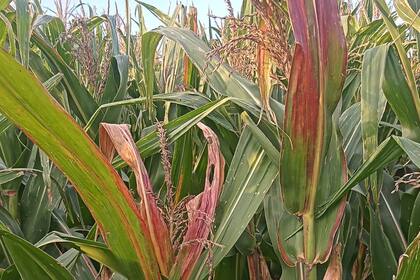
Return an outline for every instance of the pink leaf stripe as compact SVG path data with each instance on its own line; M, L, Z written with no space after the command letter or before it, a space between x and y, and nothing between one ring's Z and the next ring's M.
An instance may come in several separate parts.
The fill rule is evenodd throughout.
M204 191L188 202L187 206L188 214L188 227L185 235L183 239L183 244L177 257L176 262L178 268L181 267L181 279L188 280L192 270L200 255L208 239L213 222L216 207L223 183L224 173L224 159L220 151L220 145L216 134L208 127L199 122L198 127L202 130L204 135L208 142L208 161Z
M140 209L140 223L143 231L150 239L162 275L168 277L171 273L172 278L188 279L208 240L215 214L215 210L222 186L224 177L224 159L220 151L220 145L216 134L206 125L199 122L198 126L202 131L208 143L208 161L204 191L192 199L187 203L188 223L186 232L184 236L182 245L176 257L175 267L173 267L174 254L168 228L161 211L157 205L156 201L148 174L135 144L130 134L128 125L120 124L110 124L102 123L99 132L101 149L108 160L112 160L115 150L132 169L136 177L137 191L141 199Z
M157 205L155 196L154 196L150 180L137 148L131 136L128 125L120 124L110 124L102 123L100 129L100 145L103 152L108 159L112 159L115 149L121 157L132 169L136 177L137 191L141 199L140 210L140 214L143 221L143 231L148 233L153 246L155 255L162 274L167 277L172 263L172 249L169 236L169 232L160 210Z
M293 265L297 258L304 258L307 264L325 262L330 253L336 232L341 220L344 209L343 203L328 216L324 216L322 223L316 220L313 228L308 226L315 209L322 203L333 189L339 187L345 180L346 168L341 145L335 149L330 149L331 142L340 145L339 141L332 142L336 134L333 114L341 97L342 88L345 78L347 58L346 41L341 22L337 0L288 0L288 8L296 44L293 58L285 109L284 126L285 135L281 155L280 171L281 191L285 209L291 214L304 217L304 227L303 247L294 252L293 246L287 246L287 240L279 240L279 248L284 261L289 265ZM326 163L334 159L335 166L339 166L340 162L344 165L343 176L333 176L328 180L323 179L331 167ZM317 223L323 227L316 227Z
M300 215L306 212L310 206L309 193L315 189L319 179L321 162L325 154L326 146L331 136L331 119L341 95L341 89L344 81L346 65L346 42L342 27L336 0L315 1L297 0L288 0L288 6L296 44L289 81L289 87L286 102L284 126L285 131L290 138L291 143L285 138L285 146L282 152L281 173L288 175L281 176L283 197L285 205L289 212Z

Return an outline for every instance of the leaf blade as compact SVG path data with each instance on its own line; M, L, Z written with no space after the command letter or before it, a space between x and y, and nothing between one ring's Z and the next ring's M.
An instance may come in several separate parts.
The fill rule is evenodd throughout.
M54 259L47 254L32 245L26 241L4 230L0 230L0 235L10 255L14 262L19 273L24 280L28 279L58 279L69 280L73 279L72 275Z
M139 215L135 204L122 180L100 152L92 141L75 122L45 91L41 84L27 71L14 61L12 57L0 50L0 62L9 65L7 70L0 70L0 95L2 99L0 106L0 111L23 130L38 146L46 152L52 161L69 177L100 226L110 248L118 257L126 259L128 263L137 263L136 269L125 270L136 277L145 273L152 279L158 276L157 268L149 252L148 242L141 233L139 222ZM121 224L125 230L119 231ZM32 94L25 94L29 90Z

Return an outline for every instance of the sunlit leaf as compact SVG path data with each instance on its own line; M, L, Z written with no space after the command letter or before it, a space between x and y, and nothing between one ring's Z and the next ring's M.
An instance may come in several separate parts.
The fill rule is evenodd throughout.
M0 96L2 100L0 111L23 130L50 158L70 179L100 226L108 245L115 255L125 260L125 270L128 275L140 275L144 273L152 278L157 276L157 266L150 251L149 242L142 234L141 230L138 210L124 183L96 146L75 122L46 92L42 85L34 79L33 75L16 63L13 58L4 52L0 52L0 63L9 65L7 69L0 70ZM107 201L106 205L102 201ZM123 230L119 230L122 226Z

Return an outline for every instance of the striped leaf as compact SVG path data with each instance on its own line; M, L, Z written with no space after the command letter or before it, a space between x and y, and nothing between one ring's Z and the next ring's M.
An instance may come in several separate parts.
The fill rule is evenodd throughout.
M404 254L400 257L399 262L397 275L395 279L400 280L415 280L420 278L420 233L417 236L409 246Z
M23 130L26 135L34 141L64 173L73 184L96 220L110 249L117 257L125 260L124 270L127 276L137 277L143 274L150 279L155 279L159 276L158 268L151 252L150 241L143 235L140 225L140 214L127 188L122 180L93 142L68 114L52 99L40 83L36 80L32 74L21 66L10 56L4 52L0 50L0 63L9 67L0 69L0 97L2 101L0 105L0 111L10 120Z
M303 214L313 207L321 173L321 163L326 155L326 148L332 134L332 116L341 95L341 89L343 84L346 64L346 45L338 10L337 1L331 0L320 2L297 0L299 1L289 1L289 7L296 44L289 82L289 90L287 96L284 123L284 129L288 137L284 137L281 161L281 181L283 198L286 209L292 213Z
M51 280L58 279L69 280L74 279L70 272L62 266L54 259L46 253L31 244L23 239L3 229L0 232L0 237L7 251L14 263L22 279L25 280L34 279L32 280L51 279Z
M295 234L279 228L279 248L284 262L293 267L298 262L304 262L306 278L316 279L316 271L312 265L326 262L330 254L336 232L340 224L344 209L344 202L337 203L325 213L322 219L315 220L314 213L316 207L328 201L330 197L346 180L347 172L342 145L338 132L337 118L334 114L340 99L345 76L347 57L346 43L336 0L319 1L289 0L288 7L296 44L289 81L284 121L284 132L280 168L281 197L286 213L280 217L279 225L287 225L288 229L298 226L302 217L302 230Z

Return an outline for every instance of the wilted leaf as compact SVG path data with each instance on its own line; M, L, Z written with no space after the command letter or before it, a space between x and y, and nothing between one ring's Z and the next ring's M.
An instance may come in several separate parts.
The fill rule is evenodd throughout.
M140 223L142 232L146 237L150 239L153 246L156 259L162 274L167 277L173 261L173 256L168 229L161 212L157 205L156 200L150 180L146 169L130 133L128 125L123 125L102 123L99 130L100 146L103 153L110 162L113 159L114 149L128 165L133 171L136 177L137 191L141 199L140 210Z
M194 267L198 260L211 231L216 208L224 178L224 159L220 151L220 145L216 134L208 127L201 123L197 125L202 131L208 143L208 159L204 191L195 197L187 203L188 217L188 221L187 230L183 238L183 243L176 259L176 263L174 268L171 272L173 279L179 279L188 280Z
M342 279L343 271L342 272L341 253L341 244L337 244L333 249L330 259L328 267L323 279L326 280L333 280Z
M216 212L214 237L211 241L219 245L212 248L212 265L215 266L227 255L243 232L246 227L263 200L265 195L273 183L278 174L278 169L267 154L251 131L247 125L243 131L227 174ZM202 255L193 272L191 279L203 279L208 273L208 265L205 263L209 255L209 250L205 250Z

